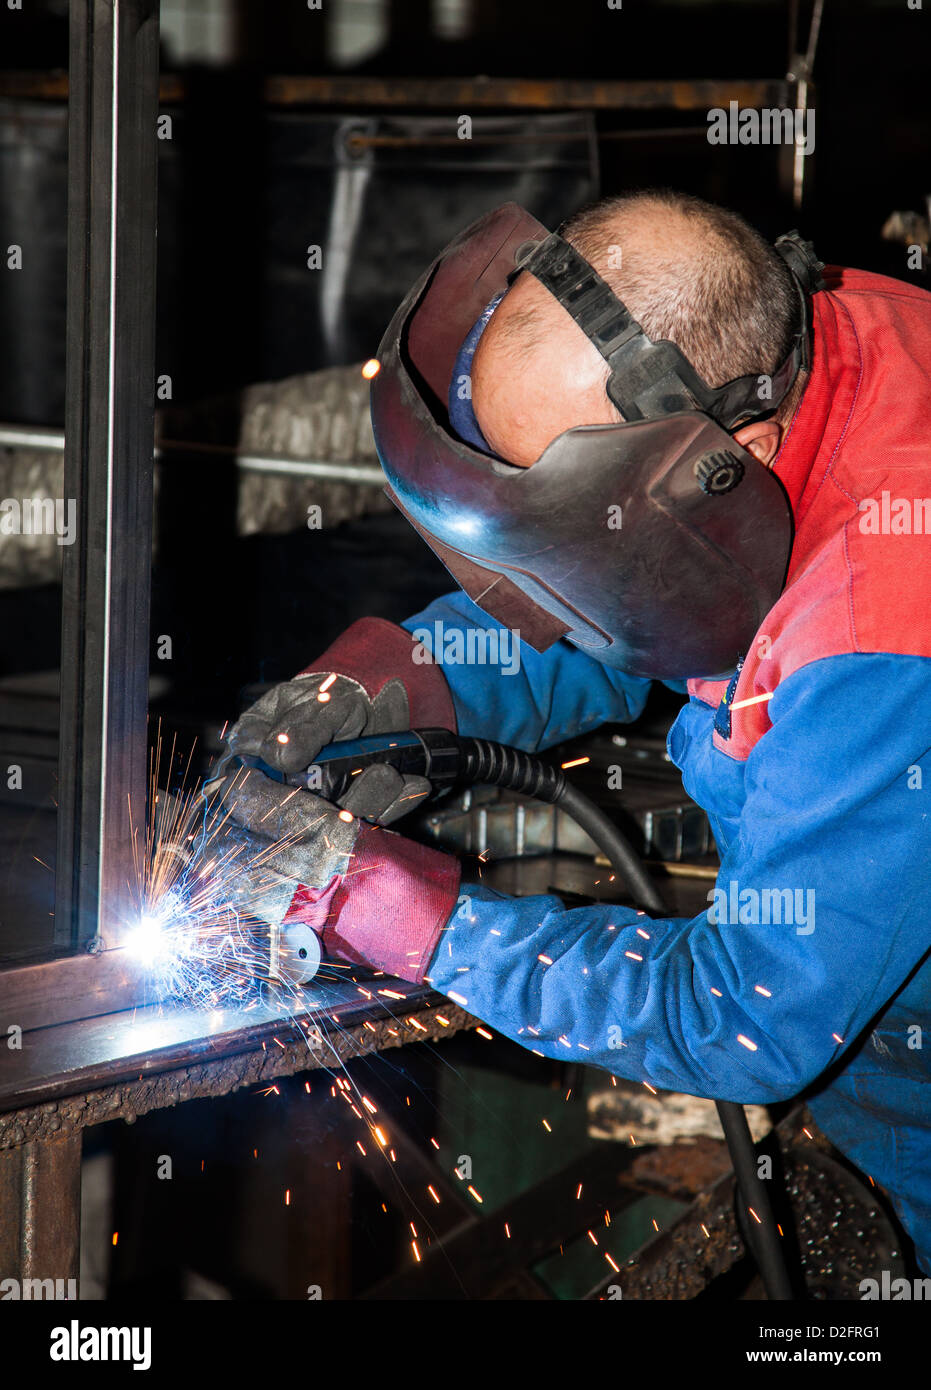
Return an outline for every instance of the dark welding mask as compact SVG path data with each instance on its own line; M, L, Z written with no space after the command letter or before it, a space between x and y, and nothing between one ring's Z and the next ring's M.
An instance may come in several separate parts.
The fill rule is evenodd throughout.
M451 242L405 297L383 337L371 390L374 435L391 498L480 608L539 652L563 637L600 661L634 675L671 679L722 675L733 670L784 586L792 538L791 506L777 477L734 441L728 431L774 411L809 358L810 293L820 287L820 262L794 232L776 242L798 285L801 320L792 349L761 398L761 377L752 374L711 389L671 341L651 341L599 275L574 248L514 203L486 214ZM611 370L606 390L625 422L572 428L553 440L530 468L514 466L488 453L477 427L461 436L450 420L450 402L464 386L457 379L463 344L474 341L511 281L520 271L532 274L551 292L603 355Z

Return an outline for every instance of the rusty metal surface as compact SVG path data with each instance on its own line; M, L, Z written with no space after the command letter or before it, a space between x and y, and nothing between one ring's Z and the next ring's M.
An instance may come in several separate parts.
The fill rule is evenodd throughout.
M421 1005L405 1015L369 1019L352 1026L327 1029L324 1020L315 1020L325 1038L321 1046L311 1046L296 1030L284 1024L274 1035L246 1050L140 1076L121 1084L90 1088L54 1101L15 1108L0 1116L0 1152L34 1141L73 1135L85 1127L116 1119L132 1122L136 1116L198 1098L225 1095L245 1087L273 1082L276 1078L323 1067L334 1070L353 1058L415 1042L434 1042L477 1023L467 1012L445 1001L441 1004Z
M778 1127L791 1214L784 1229L790 1264L796 1250L808 1299L858 1299L858 1281L880 1269L890 1269L895 1277L905 1270L897 1236L878 1199L864 1184L826 1151L826 1143L805 1112L799 1109ZM738 1224L733 1172L728 1172L699 1196L675 1224L641 1249L616 1275L605 1279L588 1297L604 1298L610 1285L621 1288L623 1300L691 1300L704 1292L713 1280L729 1272L748 1252Z
M733 1211L733 1179L725 1179L721 1186L699 1195L687 1214L670 1231L662 1233L642 1252L638 1260L622 1267L620 1273L607 1280L594 1296L599 1298L609 1285L620 1286L624 1300L648 1300L675 1301L695 1298L716 1278L725 1273L746 1254L744 1243L738 1231ZM708 1230L707 1238L702 1231L702 1224Z
M274 76L265 81L266 101L274 105L319 104L390 107L399 105L464 108L513 107L544 109L649 109L704 110L736 100L743 106L769 103L783 84L770 80L683 80L675 81L545 80L529 78L487 78L302 77Z
M699 79L631 81L472 77L425 78L276 75L265 79L264 102L276 106L305 105L460 108L518 107L527 109L684 110L703 111L735 100L744 106L784 105L788 84L780 79ZM0 97L64 100L68 95L68 77L64 71L9 71L0 73ZM182 77L170 74L160 77L159 100L163 105L184 101L185 89Z
M81 1132L76 1132L40 1142L35 1140L0 1155L0 1279L68 1280L77 1278L79 1261L80 1216Z
M688 1200L693 1198L730 1172L731 1163L725 1141L700 1136L689 1142L651 1146L635 1157L622 1175L622 1181L664 1196Z
M620 1287L623 1299L682 1300L695 1298L716 1278L730 1270L747 1252L736 1218L734 1173L729 1170L697 1197L691 1206L669 1230L658 1235L629 1260L616 1275L607 1278L588 1297L603 1298L610 1285ZM785 1140L796 1133L797 1125L786 1126ZM649 1160L645 1154L645 1162L656 1165L656 1158Z

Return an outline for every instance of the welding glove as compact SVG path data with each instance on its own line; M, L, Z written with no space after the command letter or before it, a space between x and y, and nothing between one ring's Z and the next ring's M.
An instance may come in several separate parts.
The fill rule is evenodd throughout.
M238 910L279 925L299 885L325 887L345 866L363 820L384 825L410 812L430 794L431 786L425 777L402 774L387 764L373 764L354 779L337 805L274 780L229 754L202 789L208 808L204 835L198 852L200 860L216 863L227 901Z
M413 661L414 641L405 630L380 618L365 618L354 623L304 673L273 688L241 716L226 739L232 753L260 758L269 766L286 774L304 771L329 742L421 727L441 727L456 731L456 721L450 690L438 665Z
M376 961L385 971L419 983L457 900L460 867L456 858L408 840L359 816L358 811L375 820L404 798L403 780L393 768L377 764L367 771L378 774L362 786L362 777L348 790L342 809L304 790L291 788L242 765L211 785L211 812L251 836L250 854L241 871L242 891L252 895L253 912L274 923L302 922L317 931L327 954L358 963ZM415 786L407 795L419 797L424 789Z

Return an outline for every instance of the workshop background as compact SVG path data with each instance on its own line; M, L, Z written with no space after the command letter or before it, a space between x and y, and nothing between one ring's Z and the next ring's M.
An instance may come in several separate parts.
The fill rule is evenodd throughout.
M818 3L506 0L164 0L161 6L154 382L156 461L148 684L150 746L160 737L167 786L190 757L189 776L202 775L219 748L220 729L269 684L292 676L354 620L372 613L399 622L451 587L446 571L382 495L362 372L399 300L439 248L476 216L511 198L551 226L595 197L642 186L671 186L738 209L771 238L797 225L825 259L927 284L929 166L928 17L900 0ZM0 1074L0 1145L6 1153L66 1130L76 1136L80 1174L49 1200L81 1202L80 1296L93 1299L508 1298L556 1300L615 1297L732 1299L763 1297L736 1215L731 1167L712 1102L658 1095L595 1070L536 1057L433 997L413 1025L383 997L345 1023L344 1066L321 1067L299 1042L253 1033L220 1057L173 1054L169 1085L137 1081L99 1046L77 1083L22 1089ZM67 0L36 0L0 20L0 495L61 498L65 418L69 33ZM0 792L0 974L85 952L55 909L59 776L82 752L61 742L62 536L0 530L0 763L24 770ZM800 1105L752 1110L751 1126L785 1168L782 1217L809 1298L853 1298L869 1269L911 1270L909 1248L880 1195L825 1143ZM687 799L663 748L679 700L663 688L636 725L609 727L552 753L554 760L588 759L573 776L624 824L677 912L702 910L717 864L704 814ZM485 879L511 892L558 891L567 903L625 898L589 843L551 810L518 838L516 798L482 789L424 812L408 831L483 860ZM710 106L797 104L817 113L815 151L708 144ZM2 1032L20 1018L0 982ZM606 789L610 766L622 767L622 791ZM263 1072L245 1065L247 1048L261 1053Z

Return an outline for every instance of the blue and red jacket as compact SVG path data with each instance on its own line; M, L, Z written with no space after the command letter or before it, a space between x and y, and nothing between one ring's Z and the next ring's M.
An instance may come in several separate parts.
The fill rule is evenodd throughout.
M508 898L478 883L459 884L454 860L425 849L418 864L427 891L419 908L416 864L392 897L370 877L372 913L351 914L333 939L348 956L430 984L518 1042L546 1056L588 1063L656 1087L738 1102L780 1102L812 1087L810 1109L829 1139L888 1191L931 1274L931 295L903 283L853 270L828 270L826 289L815 296L812 376L773 465L792 502L795 536L786 587L750 645L735 680L688 682L689 699L670 730L667 747L689 793L711 819L721 858L715 901L695 918L649 919L631 909L602 905L566 910L556 897ZM562 641L541 655L522 644L520 671L506 676L493 666L409 666L412 631L496 626L465 594L455 592L398 627L363 619L314 665L356 673L372 693L389 674L405 673L414 709L451 728L537 751L608 721L635 719L644 706L650 683L613 670Z

